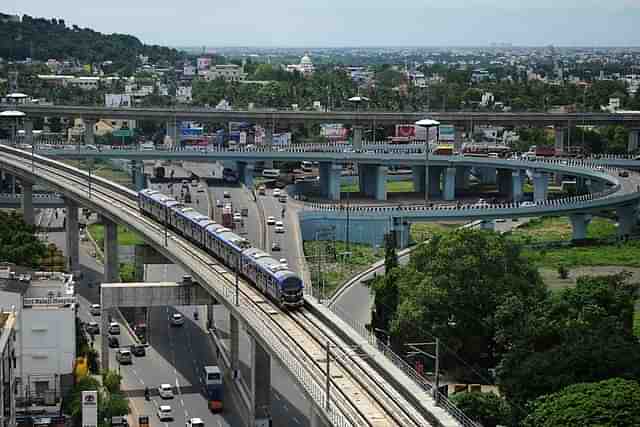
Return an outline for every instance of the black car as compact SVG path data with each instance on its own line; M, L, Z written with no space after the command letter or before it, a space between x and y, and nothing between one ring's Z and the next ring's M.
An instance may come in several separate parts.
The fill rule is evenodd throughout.
M108 340L108 346L111 348L118 348L119 346L119 341L117 337L109 335L107 338Z
M144 345L131 345L130 348L131 353L136 356L139 357L145 356L146 354L146 350Z
M278 242L274 242L272 245L271 250L274 251L280 251L281 249L281 247L279 243Z

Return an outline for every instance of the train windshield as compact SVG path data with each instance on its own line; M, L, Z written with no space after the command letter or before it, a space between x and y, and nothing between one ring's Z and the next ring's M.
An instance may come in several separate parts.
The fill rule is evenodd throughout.
M282 284L283 291L286 293L293 294L298 292L301 291L303 287L300 279L296 277L290 277L286 279L285 279Z

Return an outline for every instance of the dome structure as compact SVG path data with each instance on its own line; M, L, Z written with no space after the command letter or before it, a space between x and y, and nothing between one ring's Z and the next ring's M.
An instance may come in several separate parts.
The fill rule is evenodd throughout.
M308 54L305 54L301 59L300 64L303 65L312 65L312 61Z

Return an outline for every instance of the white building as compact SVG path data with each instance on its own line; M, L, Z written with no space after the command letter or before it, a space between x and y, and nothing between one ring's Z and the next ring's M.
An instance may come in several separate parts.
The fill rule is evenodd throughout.
M199 72L202 70L207 70L210 68L211 64L211 58L209 57L201 57L197 58L197 68Z
M178 86L176 92L176 98L178 102L183 103L191 103L192 101L192 86Z
M192 77L196 75L196 67L192 65L188 64L183 66L183 75L188 77Z
M223 65L216 65L210 68L205 78L208 80L224 79L226 81L233 81L238 82L244 80L246 76L245 75L241 67L235 64L227 64Z
M69 80L69 84L84 90L94 90L98 89L100 81L100 77L74 77L73 79Z
M15 373L16 363L15 352L16 334L15 330L16 322L16 316L14 311L9 307L0 307L0 427L7 427L15 425Z
M298 71L299 72L306 76L312 74L315 70L315 68L310 57L307 52L301 59L300 64L292 64L286 66L286 70L290 72Z
M132 107L132 96L129 94L105 94L105 106L109 108Z
M493 104L496 101L492 92L484 92L481 97L481 101L480 104L482 107L486 107Z
M9 307L15 307L17 317L16 334L16 368L18 409L25 405L49 406L59 404L61 395L73 386L73 370L75 359L76 335L75 320L76 314L73 276L62 273L36 272L31 276L26 273L18 275L8 267L3 267L0 271L0 302Z

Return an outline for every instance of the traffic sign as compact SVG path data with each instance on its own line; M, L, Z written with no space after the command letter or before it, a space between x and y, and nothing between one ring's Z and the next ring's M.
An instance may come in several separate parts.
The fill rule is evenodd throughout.
M115 137L130 137L133 135L133 131L130 129L120 129L113 131L112 134Z

